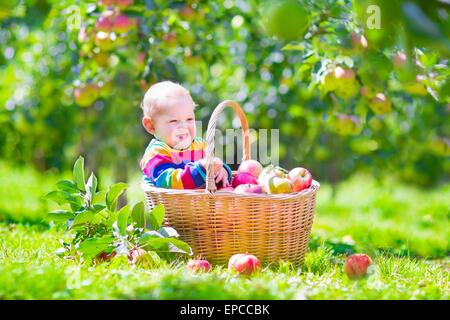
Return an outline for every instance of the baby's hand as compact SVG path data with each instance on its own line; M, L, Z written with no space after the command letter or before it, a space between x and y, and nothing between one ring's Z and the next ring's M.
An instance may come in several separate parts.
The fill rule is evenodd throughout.
M213 160L215 176L216 178L219 172L223 167L223 162L218 157L214 157ZM202 165L206 172L206 158L204 158L200 160L200 164Z
M225 187L229 187L230 185L228 181L228 173L226 169L222 166L222 168L218 171L218 175L217 173L215 179L216 184L222 182L222 186Z

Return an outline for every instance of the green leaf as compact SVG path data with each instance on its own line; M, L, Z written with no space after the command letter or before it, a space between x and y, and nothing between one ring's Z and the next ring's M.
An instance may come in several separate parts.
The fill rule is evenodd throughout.
M158 231L162 236L167 237L179 237L179 235L177 231L174 228L170 227L163 227L158 230Z
M59 205L70 203L71 207L73 211L77 211L81 209L82 205L82 201L81 197L77 195L73 195L67 192L63 191L55 190L57 191L52 191L48 193L48 194L44 196L44 199L48 199L53 201L57 203Z
M130 205L128 204L119 210L118 215L117 223L119 230L119 231L122 236L126 235L127 231L127 224L130 211Z
M64 191L52 191L50 192L43 197L46 199L51 200L55 202L59 205L62 205L70 202L72 198L71 194L68 193Z
M188 244L181 240L173 238L146 237L141 238L141 245L143 245L144 249L154 250L158 252L173 252L182 253L190 255L192 254L192 250Z
M133 208L131 214L132 220L137 223L136 224L138 228L144 228L146 224L145 217L145 211L144 204L141 200L141 202L136 203Z
M56 183L57 188L63 191L67 192L71 194L76 193L80 192L79 191L77 187L76 183L73 182L68 180L62 180Z
M79 190L86 191L85 188L84 168L84 157L80 156L75 163L73 169L73 178Z
M114 240L114 238L110 236L105 236L101 238L90 238L85 240L79 245L78 250L84 254L82 255L88 258L92 258L96 256L107 249L111 244Z
M58 211L54 211L47 214L45 218L46 220L53 221L56 223L64 223L68 220L74 218L75 215L72 212L63 210L56 210Z
M108 191L106 195L106 204L109 210L111 211L115 211L117 206L117 200L118 198L127 187L127 183L117 183L111 186L110 186Z
M71 226L71 228L72 228L77 225L84 224L88 222L92 222L94 218L94 214L92 211L88 210L86 211L84 211L75 216L74 220Z
M286 45L280 50L287 51L303 51L305 50L305 46L303 44L299 43L290 43Z
M163 205L161 204L157 204L159 205L155 206L149 216L149 220L150 226L152 230L159 230L161 227L164 219L165 213L165 209Z

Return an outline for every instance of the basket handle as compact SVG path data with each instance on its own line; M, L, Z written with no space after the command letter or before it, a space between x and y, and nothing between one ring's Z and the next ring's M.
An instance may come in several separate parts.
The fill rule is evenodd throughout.
M214 110L209 121L206 136L206 191L213 192L217 190L215 182L215 175L213 162L214 154L214 141L216 125L220 114L226 106L231 107L238 116L241 124L243 136L243 161L250 159L250 139L248 123L245 114L240 106L237 102L230 100L225 100L218 105Z

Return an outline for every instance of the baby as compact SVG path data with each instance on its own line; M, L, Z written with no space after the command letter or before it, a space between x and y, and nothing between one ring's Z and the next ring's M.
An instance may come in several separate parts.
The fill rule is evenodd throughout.
M179 189L187 189L204 188L206 181L206 174L205 141L201 138L196 136L195 116L194 112L195 104L188 91L180 85L169 81L164 81L152 85L146 92L141 106L143 110L142 124L147 132L154 136L147 147L140 163L144 181L157 187ZM216 184L220 184L224 187L228 187L231 182L232 174L231 169L218 158L213 159Z

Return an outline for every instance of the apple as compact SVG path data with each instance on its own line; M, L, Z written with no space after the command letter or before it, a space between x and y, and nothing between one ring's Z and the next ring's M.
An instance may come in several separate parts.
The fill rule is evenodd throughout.
M365 49L368 47L368 43L367 40L364 35L359 35L353 32L351 34L351 41L353 45L356 49Z
M257 184L240 184L242 185L238 185L234 190L234 192L243 194L248 193L260 194L264 193L262 186L261 186Z
M351 98L357 94L359 89L359 85L356 80L356 76L353 70L343 68L339 66L333 69L329 70L327 74L323 77L322 82L325 92L335 91L336 95L342 98L347 99Z
M364 254L354 254L347 258L347 259L344 266L344 270L347 276L352 279L362 277L367 275L367 271L368 267L372 264L372 260L371 259L368 255Z
M219 186L218 189L219 191L223 191L232 192L235 190L232 186L227 187Z
M393 60L394 66L398 68L404 66L407 60L407 57L405 53L400 51L394 55Z
M390 100L382 93L377 93L374 98L372 98L369 102L369 106L370 108L375 114L380 115L384 114L391 111L392 109L392 105Z
M211 265L207 260L201 259L193 259L188 262L186 266L187 269L194 272L209 272L211 269Z
M228 267L229 271L236 272L243 275L250 275L256 271L261 269L261 262L255 255L247 254L236 254L232 256L229 260Z
M244 184L258 184L257 179L251 174L247 172L239 172L233 177L232 182L232 187L235 188L239 185Z
M295 0L279 0L275 1L264 1L262 16L262 24L265 30L268 34L286 42L296 40L300 41L306 33L310 25L312 19L311 17L311 13L306 6Z
M112 21L110 16L104 15L102 16L100 16L96 22L95 27L95 28L100 31L108 32L112 31L113 25L113 21Z
M136 23L134 19L129 18L125 15L122 14L117 16L114 20L113 25L113 30L118 33L125 33L129 31L134 27Z
M194 20L196 15L194 9L189 5L184 5L180 10L180 15L183 19L187 21L191 21Z
M257 181L260 185L264 186L269 178L275 176L282 178L286 178L288 171L278 166L275 166L271 164L264 168L259 176Z
M163 40L165 44L169 47L174 47L176 46L178 41L177 40L177 36L175 32L170 32L163 35Z
M154 264L154 262L152 258L148 253L147 251L141 248L137 247L130 250L128 256L128 260L131 265L136 266L140 266L148 268L148 267L152 267Z
M333 131L334 131L340 135L355 135L359 134L362 129L362 123L360 119L356 116L347 114L336 114L332 119L332 127Z
M292 183L293 187L293 191L298 192L305 189L309 188L312 182L312 176L308 170L304 168L300 167L297 167L289 171L288 176Z
M238 168L237 172L247 172L251 174L256 178L258 178L261 173L263 169L262 165L257 161L255 160L250 159L242 162Z
M74 95L75 101L79 106L86 107L92 105L92 104L99 96L99 89L97 85L95 84L82 84L74 89Z
M283 178L276 176L270 176L266 181L266 182L263 187L265 192L269 194L276 194L289 193L293 192L293 185L290 179L288 178Z

